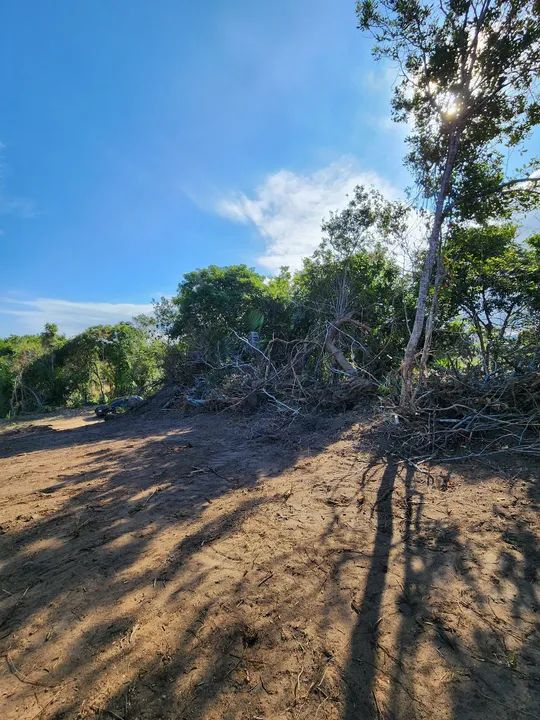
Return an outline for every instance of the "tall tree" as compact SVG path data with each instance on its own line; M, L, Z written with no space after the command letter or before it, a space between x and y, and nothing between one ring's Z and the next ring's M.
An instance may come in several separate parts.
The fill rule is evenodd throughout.
M515 344L524 328L531 324L536 295L540 280L540 267L533 243L523 243L516 240L517 228L509 224L478 227L459 227L451 229L445 249L446 277L441 296L444 309L452 315L458 314L467 321L477 339L483 370L486 375L496 368L504 359L507 343Z
M419 344L425 325L428 303L445 226L451 220L465 219L485 222L491 217L508 217L515 208L526 209L538 204L539 164L531 159L521 171L507 176L502 147L516 147L523 151L523 142L540 119L540 105L538 101L538 78L540 70L540 16L538 3L533 0L442 0L436 4L414 0L361 0L356 4L360 27L371 32L375 40L374 54L398 64L401 72L392 102L395 120L411 122L413 128L408 138L409 150L406 160L432 214L428 246L420 279L416 314L403 358L401 405L410 405L413 399L413 374Z
M195 350L204 354L219 354L222 344L235 332L243 334L253 330L257 330L264 319L264 305L267 292L263 277L244 265L238 265L222 267L212 266L187 273L178 288L178 293L172 300L176 310L176 315L170 331L171 337L185 340L190 350Z
M376 188L359 185L354 188L353 195L344 209L337 212L331 212L329 218L322 223L323 240L315 255L321 258L345 259L360 251L371 249L381 244L387 245L401 244L407 231L410 217L410 207L399 201L388 201Z

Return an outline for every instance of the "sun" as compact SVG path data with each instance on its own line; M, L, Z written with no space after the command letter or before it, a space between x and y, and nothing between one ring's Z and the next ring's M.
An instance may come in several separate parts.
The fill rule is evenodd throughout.
M452 119L458 116L462 109L460 101L456 94L451 92L446 92L439 95L437 99L441 114L448 119Z

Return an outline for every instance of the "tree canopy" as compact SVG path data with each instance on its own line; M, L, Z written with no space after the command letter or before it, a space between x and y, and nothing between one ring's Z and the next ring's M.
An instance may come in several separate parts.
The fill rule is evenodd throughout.
M540 19L538 5L531 0L449 0L436 5L414 0L362 0L356 4L360 27L371 33L375 41L374 54L398 64L401 71L392 102L395 120L411 122L406 161L424 198L433 214L428 248L419 284L416 314L402 362L402 405L410 405L413 395L413 372L419 343L424 329L430 288L435 284L434 271L448 224L453 220L484 223L494 218L509 217L514 210L538 207L540 177L535 174L539 167L539 159L527 158L524 166L508 174L503 147L512 147L526 153L524 142L532 129L540 120L540 106L537 95L540 69Z
M0 415L59 406L76 406L82 403L104 401L118 395L143 392L162 376L163 345L161 341L153 339L130 323L92 327L70 339L58 334L58 328L49 322L40 335L12 336L0 341Z

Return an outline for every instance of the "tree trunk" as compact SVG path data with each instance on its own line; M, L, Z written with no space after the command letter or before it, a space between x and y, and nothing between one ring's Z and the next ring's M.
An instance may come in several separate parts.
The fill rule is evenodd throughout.
M415 319L405 351L401 367L402 382L400 402L401 408L405 409L410 408L413 400L413 373L417 350L424 326L426 311L427 298L440 243L441 230L444 219L444 208L460 140L460 131L456 128L450 138L446 161L436 202L434 217L429 239L428 250L420 279Z
M420 363L420 377L422 383L425 376L427 368L427 362L431 348L433 332L438 309L438 296L444 273L444 264L440 250L437 259L437 263L432 301L426 323L426 327L424 341Z
M105 401L105 396L103 382L97 364L92 368L93 373L95 376L97 378L100 390L100 403L104 403Z
M347 358L342 350L336 345L335 341L339 332L339 328L346 323L350 323L366 332L370 329L366 325L353 319L350 313L337 319L328 327L326 335L325 344L326 349L345 373L351 377L357 375L357 370Z
M335 339L338 333L338 327L336 323L327 330L325 346L330 355L332 356L335 361L346 374L350 376L355 376L357 373L356 369L349 361L343 352L335 343Z
M482 360L482 364L484 376L488 376L490 371L489 360L489 353L484 336L482 326L479 321L475 316L474 323L477 335L479 341L480 351Z
M337 347L332 341L327 339L326 343L326 347L328 351L332 356L337 363L344 372L351 377L356 375L357 371L355 367L348 361L344 354L342 350Z

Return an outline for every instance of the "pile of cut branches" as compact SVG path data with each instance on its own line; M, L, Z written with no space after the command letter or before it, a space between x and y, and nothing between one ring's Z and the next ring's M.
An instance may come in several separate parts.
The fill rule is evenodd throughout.
M475 457L486 457L504 452L540 457L540 371L532 371L520 374L495 373L485 378L446 376L430 378L429 387L418 395L414 413L404 416L392 408L393 422L386 424L386 432L392 436L392 444L402 458L418 463L436 460L463 460Z
M198 355L191 372L184 367L184 377L174 402L169 407L191 407L216 411L228 409L251 410L267 404L278 412L293 416L319 409L347 410L372 397L378 391L378 381L368 372L355 368L349 361L344 371L341 355L336 359L336 329L333 325L325 330L319 329L308 336L297 340L272 339L261 348L234 332L236 346L223 361L215 356Z

